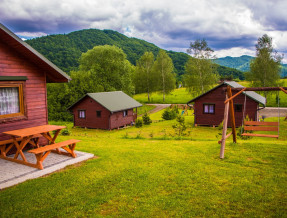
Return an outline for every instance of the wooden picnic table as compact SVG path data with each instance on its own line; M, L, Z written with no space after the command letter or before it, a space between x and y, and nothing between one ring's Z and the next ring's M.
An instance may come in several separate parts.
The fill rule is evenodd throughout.
M38 159L37 157L37 164L28 162L23 152L23 150L27 145L29 143L38 148L40 147L38 141L39 143L39 138L42 136L49 140L49 144L55 144L55 141L59 133L62 129L66 128L65 126L49 125L41 125L43 126L39 126L21 129L4 132L3 133L8 135L12 137L13 141L9 146L4 148L2 146L1 150L1 153L0 158L1 158L18 163L41 169L43 169L42 164L43 159L40 164L39 166ZM17 150L14 156L15 157L8 157L6 154L15 146ZM53 137L52 137L50 133L51 131L55 131L55 133ZM21 155L22 160L18 158L19 154ZM59 148L54 148L57 149L58 153L60 153Z

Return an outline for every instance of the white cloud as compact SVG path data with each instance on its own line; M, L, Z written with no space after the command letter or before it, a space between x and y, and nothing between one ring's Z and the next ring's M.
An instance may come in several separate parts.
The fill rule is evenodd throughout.
M251 49L240 47L235 47L227 49L222 49L214 52L217 58L225 57L228 56L235 57L239 57L243 55L255 56L255 51Z
M180 0L176 1L172 0L143 0L139 1L131 0L86 0L82 1L74 0L51 0L47 1L37 0L21 1L23 0L1 0L0 9L0 20L17 30L15 32L28 32L33 33L38 36L42 33L65 33L76 30L89 28L112 29L123 33L131 37L137 37L153 43L165 49L175 49L178 51L185 51L190 41L201 38L204 38L214 44L219 54L233 55L240 56L244 52L248 52L245 54L255 53L254 45L257 39L266 33L274 38L274 42L278 51L286 51L287 18L286 14L287 0L228 0Z
M14 34L21 36L21 37L32 38L44 36L48 35L47 33L41 32L17 32Z

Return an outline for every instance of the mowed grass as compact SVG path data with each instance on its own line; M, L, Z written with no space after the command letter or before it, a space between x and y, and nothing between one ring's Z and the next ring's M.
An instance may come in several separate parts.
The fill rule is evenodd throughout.
M163 121L139 128L132 127L120 130L111 131L77 128L72 128L72 123L50 122L54 124L67 125L72 132L72 136L59 136L58 141L74 138L83 140L76 145L77 150L92 153L98 157L41 178L30 180L18 185L0 191L0 211L1 217L145 217L282 217L286 217L287 193L287 183L286 166L287 162L286 131L287 122L281 121L280 139L259 138L247 140L238 140L237 144L231 143L231 138L227 141L224 160L219 159L220 147L217 136L221 132L217 128L205 127L192 127L193 116L186 116L186 123L191 126L188 130L189 134L180 140L175 137L172 127L175 121ZM161 112L152 116L158 119Z
M163 102L163 97L162 93L158 92L156 92L152 93L150 102L148 102L148 98L146 93L138 94L134 95L133 98L138 101L144 103L161 103L180 104L185 104L195 96L190 94L189 94L186 88L181 88L173 90L170 94L169 94L165 96L165 102Z
M147 94L146 93L138 94L134 95L133 98L138 101L144 103L162 103L181 104L185 104L189 101L198 96L199 95L189 93L186 88L179 88L181 89L176 89L172 91L169 95L166 95L166 99L164 103L162 93L156 92L151 94L151 100L152 101L148 102ZM267 97L267 107L276 107L278 106L278 102L276 97L277 91L273 92L268 92L269 94ZM280 102L279 103L280 107L287 107L287 95L281 91L279 93ZM251 87L250 83L246 81L243 81L238 83L246 87ZM281 81L284 87L287 87L287 79L281 79ZM264 96L263 92L258 94L260 94Z

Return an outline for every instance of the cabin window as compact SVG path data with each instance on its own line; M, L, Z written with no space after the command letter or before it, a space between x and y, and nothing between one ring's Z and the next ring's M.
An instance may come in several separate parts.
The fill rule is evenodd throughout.
M128 110L124 110L123 113L123 117L126 117L128 114Z
M242 112L242 104L235 104L234 107L235 112Z
M214 114L215 112L215 104L203 104L203 113L206 114Z
M0 83L0 119L3 118L8 118L15 117L24 116L25 111L24 106L23 82L15 82L11 83Z
M86 117L86 113L85 112L87 111L83 110L79 110L78 113L78 117L82 119L85 119Z
M97 117L101 117L101 111L96 111L97 115Z

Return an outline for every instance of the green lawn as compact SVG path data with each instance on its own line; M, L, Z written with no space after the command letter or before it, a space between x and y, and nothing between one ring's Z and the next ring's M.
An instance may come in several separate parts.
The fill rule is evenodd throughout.
M165 102L163 102L163 97L161 93L155 92L157 93L152 93L150 102L148 102L147 94L146 93L134 95L133 98L138 101L144 103L161 103L180 104L185 104L194 97L192 96L194 95L189 94L184 87L179 89L176 89L172 91L169 95L166 95Z
M279 140L264 138L245 140L239 140L238 144L233 144L229 138L226 146L225 159L219 159L220 147L217 136L220 132L217 128L203 127L190 127L184 140L177 140L174 136L174 132L171 126L176 122L174 120L154 123L139 129L134 127L118 130L109 131L77 128L73 128L71 123L50 122L54 124L66 124L71 130L72 136L59 136L58 141L74 138L82 140L77 146L77 150L93 153L98 157L65 169L42 178L34 179L0 191L0 217L99 217L103 216L116 217L237 217L287 217L287 175L286 166L287 162L286 131L287 122L281 121L281 131ZM186 123L192 126L193 116L186 116ZM159 120L161 113L152 115L153 119Z
M133 98L138 101L144 103L162 103L181 104L185 104L189 101L197 96L198 95L188 93L186 89L187 88L179 88L181 89L176 89L173 91L168 95L166 95L166 99L163 103L163 98L161 93L152 93L151 98L151 102L148 102L147 94L146 93L134 95ZM273 92L273 94L267 96L267 107L277 107L278 104L276 98L276 92ZM281 91L279 92L280 98L280 107L287 107L287 95ZM242 82L238 82L242 85L246 87L250 87L250 86L249 82L244 81ZM284 87L287 87L287 79L281 79L281 83L282 82ZM264 94L260 93L258 93L262 95Z

